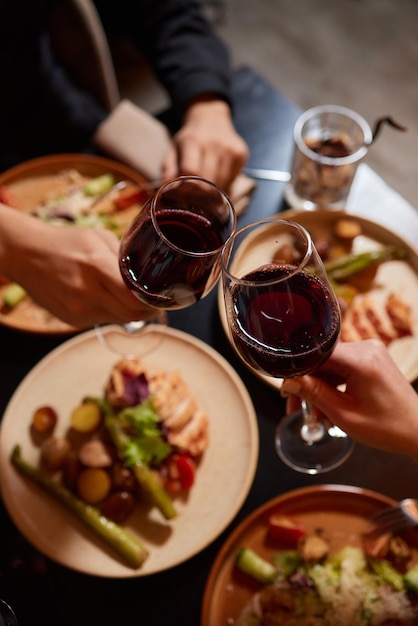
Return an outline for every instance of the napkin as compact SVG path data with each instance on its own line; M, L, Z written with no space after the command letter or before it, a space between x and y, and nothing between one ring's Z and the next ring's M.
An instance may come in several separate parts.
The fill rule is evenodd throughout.
M135 169L149 181L161 179L161 164L171 140L170 135L165 125L127 99L123 99L116 106L105 120L100 124L93 137L93 143L103 152ZM238 216L245 210L255 186L255 181L241 172L226 191L227 192Z

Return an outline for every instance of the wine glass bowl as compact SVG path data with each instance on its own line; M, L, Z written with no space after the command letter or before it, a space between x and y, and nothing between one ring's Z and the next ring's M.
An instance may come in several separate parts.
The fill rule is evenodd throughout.
M340 326L340 313L338 303L319 255L308 232L299 224L277 218L270 218L247 226L236 233L225 246L222 258L223 284L226 315L232 343L241 359L253 369L276 378L289 378L311 373L321 366L331 354L339 338ZM277 431L276 446L279 456L294 469L313 474L336 467L348 456L351 442L340 429L326 427L323 422L316 421L304 402L301 413L280 419Z
M170 181L162 186L146 204L123 237L120 249L120 269L126 284L137 297L149 305L166 310L174 310L188 307L206 296L218 281L221 269L220 258L223 247L235 230L236 218L234 210L227 196L214 184L198 177L186 176Z

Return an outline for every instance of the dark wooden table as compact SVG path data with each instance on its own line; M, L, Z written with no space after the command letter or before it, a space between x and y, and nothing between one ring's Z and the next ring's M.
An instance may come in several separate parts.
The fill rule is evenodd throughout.
M244 382L253 401L258 419L260 439L260 453L254 482L247 498L238 515L218 539L190 560L165 572L145 577L123 580L96 578L74 572L43 557L20 536L4 509L0 507L0 595L14 607L20 626L96 626L137 626L141 624L155 626L195 626L199 625L202 598L208 573L217 553L228 534L248 513L271 498L295 488L322 483L352 485L372 489L396 498L418 494L418 465L406 459L357 445L351 457L343 466L329 473L314 477L298 473L286 467L277 456L274 449L274 432L277 421L284 410L284 404L277 391L262 382L246 369L232 351L221 327L217 309L217 296L215 290L203 301L191 309L169 315L171 325L194 335L211 345L234 366ZM234 91L234 112L237 128L247 140L251 150L250 165L263 168L288 169L292 150L292 126L301 111L251 70L244 68L236 73ZM35 364L52 349L61 343L62 339L41 337L0 328L0 415L5 408L16 387ZM245 214L239 219L239 226L279 212L283 209L283 183L260 181Z

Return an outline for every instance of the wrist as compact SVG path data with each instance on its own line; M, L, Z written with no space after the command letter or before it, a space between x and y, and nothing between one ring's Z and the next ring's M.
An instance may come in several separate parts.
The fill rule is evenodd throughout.
M189 121L198 116L206 117L210 114L223 116L231 120L231 110L228 103L214 94L203 94L191 100L185 108L183 116L184 122Z

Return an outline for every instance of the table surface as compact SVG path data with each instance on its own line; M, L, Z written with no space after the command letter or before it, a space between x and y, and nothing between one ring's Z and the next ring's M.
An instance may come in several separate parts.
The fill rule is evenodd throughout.
M316 477L298 473L286 467L277 456L274 449L274 431L278 418L284 411L284 404L278 392L258 379L240 362L231 349L222 329L217 310L216 289L203 301L189 309L170 314L170 325L197 336L212 346L231 363L241 377L253 401L259 426L260 452L254 482L247 498L239 513L218 539L188 561L165 572L145 577L123 580L102 579L76 573L43 557L19 535L4 509L0 507L0 595L15 607L20 626L39 624L46 626L90 626L95 623L104 626L133 626L139 624L162 626L195 626L200 622L201 603L209 570L223 542L235 526L254 509L277 495L306 485L325 484L353 485L374 490L398 499L418 494L418 465L405 458L357 445L350 459L338 469ZM249 68L242 68L236 72L234 84L234 113L237 129L246 139L251 149L250 166L288 170L292 151L292 126L301 111ZM418 213L366 165L361 165L347 207L349 212L360 214L395 230L416 247L418 228ZM52 349L62 342L62 338L36 336L0 327L0 368L2 379L0 387L0 414L4 411L13 392L32 367ZM283 198L283 183L269 181L259 181L248 208L239 220L239 226L276 213L286 208Z

